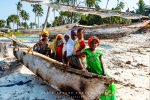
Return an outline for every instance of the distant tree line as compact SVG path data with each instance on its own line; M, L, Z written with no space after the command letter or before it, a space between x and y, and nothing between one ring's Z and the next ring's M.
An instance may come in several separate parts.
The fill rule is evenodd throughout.
M122 18L117 16L113 16L108 18L101 18L101 17L97 15L87 14L83 14L71 12L65 11L59 11L59 16L56 16L55 13L58 10L53 9L52 10L54 14L54 20L52 23L48 22L47 23L47 27L53 27L62 25L66 24L75 23L79 23L85 25L91 25L95 24L99 25L104 24L128 24L133 22L131 20ZM21 2L19 2L16 4L17 10L17 14L13 14L9 16L8 16L7 20L0 20L0 28L4 27L9 28L11 28L10 25L11 24L13 25L12 29L13 28L14 29L14 25L17 25L17 29L23 28L24 29L35 28L39 28L39 21L40 17L42 17L44 13L41 5L37 4L31 5L33 8L32 10L35 15L35 22L30 22L29 26L26 22L30 19L30 17L29 13L22 9L23 6ZM99 5L101 1L102 0L84 0L84 2L80 2L77 0L50 0L53 2L59 4L63 4L73 6L77 6L81 3L83 3L85 7L94 8L97 10L100 10L101 8ZM143 0L139 0L137 4L138 6L138 8L132 11L129 10L129 8L125 11L128 12L145 15L146 16L150 15L150 8L147 7L149 6L145 4ZM125 8L125 4L123 1L117 0L117 2L116 7L112 8L112 10L115 10L120 11ZM109 4L109 0L107 0L106 8L105 8L106 10ZM38 21L37 23L37 19L38 17ZM42 25L41 28L43 25L42 23Z

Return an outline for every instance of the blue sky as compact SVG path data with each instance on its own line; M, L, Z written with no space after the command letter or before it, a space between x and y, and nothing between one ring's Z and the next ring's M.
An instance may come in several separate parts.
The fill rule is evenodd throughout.
M19 0L1 0L0 3L0 21L1 19L5 20L7 19L9 15L13 14L17 14L17 10L16 5ZM23 9L28 12L30 16L30 20L26 22L29 24L30 22L34 22L35 20L35 16L33 12L32 13L32 8L30 3L24 2L22 2L23 6ZM140 0L122 0L126 5L124 10L122 11L125 11L129 6L130 10L133 10L133 7L137 8L137 7L136 3ZM47 6L43 5L42 7L44 11L44 13L43 17L40 17L40 26L44 23L47 11ZM108 9L111 9L112 7L116 7L117 3L117 0L109 0ZM102 8L106 8L106 6L107 0L101 0L102 2L100 3L100 7ZM53 21L54 17L54 13L51 11L49 16L49 20L47 20L51 23ZM144 0L144 2L148 5L150 4L150 2L149 4L150 0ZM58 13L55 14L58 15Z

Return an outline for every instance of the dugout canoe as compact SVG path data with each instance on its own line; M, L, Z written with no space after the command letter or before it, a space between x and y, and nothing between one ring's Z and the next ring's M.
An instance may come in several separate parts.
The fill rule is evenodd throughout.
M64 71L64 64L48 57L38 53L34 52L28 52L29 46L25 45L22 44L13 39L12 40L15 47L13 51L14 52L14 56L24 65L34 73L38 76L44 81L45 81L49 84L55 86L63 92L69 94L71 98L73 98L76 100L99 100L100 95L104 93L105 89L115 80L113 78L109 78L107 77L94 74L88 72L84 73L81 72L81 70L79 70L72 68L68 68L68 70L66 71Z
M55 38L57 34L61 34L70 33L71 29L76 29L76 30L80 28L83 28L85 30L85 34L84 38L87 40L89 37L93 35L98 37L100 39L111 39L120 38L128 35L137 31L146 25L150 22L148 19L146 22L142 22L129 25L98 25L88 26L76 24L69 24L55 27L47 28L46 30L50 33L50 37L53 39ZM40 36L42 29L30 29L28 30L22 30L21 32L25 34L39 34Z

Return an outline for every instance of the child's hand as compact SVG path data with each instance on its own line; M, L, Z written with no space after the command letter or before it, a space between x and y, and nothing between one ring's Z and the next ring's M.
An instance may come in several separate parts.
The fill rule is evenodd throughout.
M68 64L65 64L64 69L64 71L68 71L67 70L69 66Z
M82 73L84 73L88 71L84 68L82 68L81 72L82 70Z

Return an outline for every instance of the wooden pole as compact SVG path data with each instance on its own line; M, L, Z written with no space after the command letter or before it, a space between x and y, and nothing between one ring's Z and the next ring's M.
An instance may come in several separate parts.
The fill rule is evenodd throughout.
M44 25L42 31L46 29L47 23L49 16L50 11L50 7L48 5L48 8L47 13ZM41 37L41 36L40 35L40 37Z

